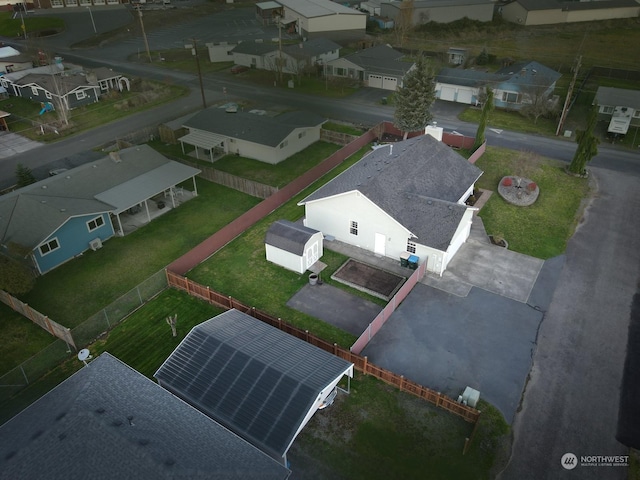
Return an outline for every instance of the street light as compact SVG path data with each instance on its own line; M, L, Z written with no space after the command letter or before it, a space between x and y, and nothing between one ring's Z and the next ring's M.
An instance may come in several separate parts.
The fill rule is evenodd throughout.
M94 33L97 34L97 31L94 19L90 7L87 6L86 8L87 8L90 14L91 21L93 26Z

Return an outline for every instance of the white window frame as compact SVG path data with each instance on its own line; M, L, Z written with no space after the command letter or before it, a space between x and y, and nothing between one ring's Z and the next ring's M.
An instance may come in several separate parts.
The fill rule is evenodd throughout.
M305 131L301 131L298 135L299 140L300 139L306 136L306 130L303 130Z
M611 115L614 113L614 108L613 106L603 105L600 108L600 113Z
M75 91L75 95L77 100L81 100L87 98L87 94L86 94L85 90L81 90L76 92Z
M52 95L49 91L45 90L45 95L47 99L52 99Z
M102 215L98 216L97 216L90 220L86 222L87 227L89 232L92 232L97 229L105 225L104 219Z
M60 243L56 236L47 242L42 244L38 247L40 254L43 257L59 249L60 247ZM48 249L45 253L44 248L48 248ZM51 245L55 243L55 247Z
M350 234L356 236L358 235L358 222L356 221L350 221Z
M417 249L417 244L409 239L407 242L407 252L412 253L410 254L415 254Z
M32 86L31 89L32 94L35 95L39 95L39 89L36 87Z
M288 140L284 140L280 145L279 148L282 149L288 145Z

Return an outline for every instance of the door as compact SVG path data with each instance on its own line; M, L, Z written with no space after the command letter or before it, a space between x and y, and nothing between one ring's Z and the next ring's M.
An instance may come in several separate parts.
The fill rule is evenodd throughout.
M378 88L382 88L382 76L378 75L368 75L368 85L369 87Z
M318 260L318 256L319 250L317 241L307 248L306 253L306 269L307 269L311 266Z
M443 100L450 101L454 101L455 97L455 88L448 87L442 86L441 90L440 99Z
M462 88L458 90L457 100L456 100L458 103L471 104L473 95L471 90L469 89L462 89Z
M384 77L382 87L383 89L395 91L397 88L398 83L397 78L391 77Z
M377 254L384 256L386 251L386 235L378 233L375 233L374 244L374 253Z

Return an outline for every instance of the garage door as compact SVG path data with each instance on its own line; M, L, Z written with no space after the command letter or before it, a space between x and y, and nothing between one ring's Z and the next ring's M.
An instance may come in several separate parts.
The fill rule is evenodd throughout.
M441 90L440 97L441 100L454 101L455 99L455 88L448 87L442 86Z
M395 91L397 87L397 82L398 84L397 78L391 77L384 77L383 80L382 87L383 89Z
M471 90L469 89L464 89L460 88L458 91L457 99L456 100L458 103L471 104L473 95Z
M383 83L382 80L382 76L376 75L369 75L368 78L368 83L367 83L369 87L378 88L382 88Z

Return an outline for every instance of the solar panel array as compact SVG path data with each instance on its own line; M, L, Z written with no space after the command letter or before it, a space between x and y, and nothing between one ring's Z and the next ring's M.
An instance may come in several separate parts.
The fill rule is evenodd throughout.
M284 456L301 423L322 391L351 367L350 363L236 310L230 310L195 327L155 374L161 385L268 453Z

